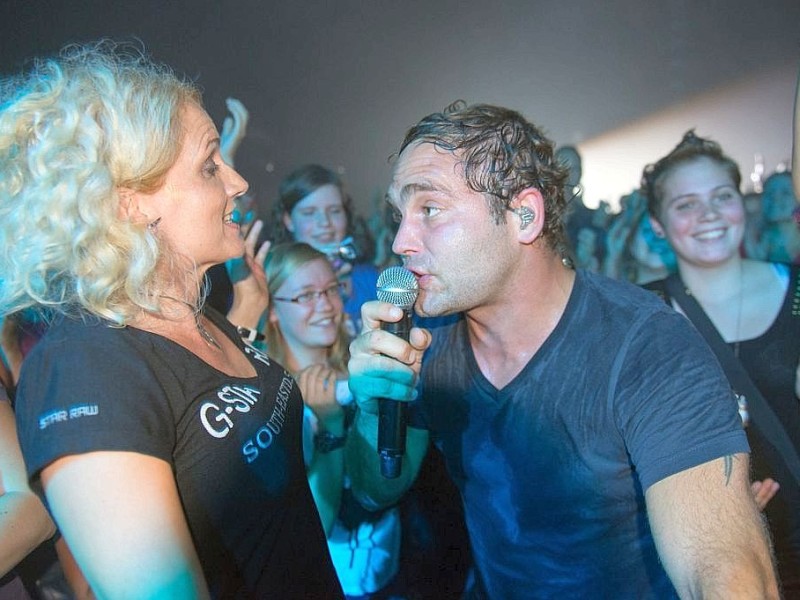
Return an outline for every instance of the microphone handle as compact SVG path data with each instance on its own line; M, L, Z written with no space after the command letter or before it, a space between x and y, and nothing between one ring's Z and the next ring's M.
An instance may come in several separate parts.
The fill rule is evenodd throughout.
M379 402L378 449L380 460L380 469L383 477L391 479L396 478L400 475L402 467L402 459L406 446L407 403L381 398ZM404 316L397 322L383 323L381 328L408 341L412 324L411 310L404 310Z

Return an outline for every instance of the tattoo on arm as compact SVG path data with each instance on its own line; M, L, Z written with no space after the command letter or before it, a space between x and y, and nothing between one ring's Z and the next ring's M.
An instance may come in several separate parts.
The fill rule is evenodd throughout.
M723 457L723 461L725 478L725 483L726 487L729 485L733 470L733 455L727 455Z

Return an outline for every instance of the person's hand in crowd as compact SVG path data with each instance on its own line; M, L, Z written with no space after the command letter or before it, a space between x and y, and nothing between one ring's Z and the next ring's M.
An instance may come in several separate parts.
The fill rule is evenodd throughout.
M247 125L249 120L249 113L243 103L237 99L229 97L226 101L226 105L230 114L224 119L222 129L220 136L220 152L225 162L230 166L234 166L234 158L238 148L246 134Z
M302 370L296 378L305 403L314 413L326 431L342 429L343 411L336 399L335 394L337 375L336 371L325 365L319 364L314 364Z
M415 388L424 352L430 344L432 339L430 332L422 328L412 327L408 342L397 336L381 330L381 322L397 322L402 316L402 309L390 303L375 301L370 301L362 305L362 332L350 345L351 358L348 365L350 389L361 411L374 415L378 414L378 397L401 401L409 401L415 398Z
M264 242L256 251L256 245L264 223L259 219L254 222L247 232L245 239L245 251L242 257L226 261L226 268L233 287L233 298L230 310L227 315L228 320L235 325L254 330L258 328L261 318L269 306L269 295L264 267L264 261L271 245L269 241Z
M628 217L624 211L613 219L611 225L607 230L604 242L606 252L603 260L602 271L606 276L617 279L622 278L623 264L623 255L630 237L632 225L629 222Z
M763 511L769 502L777 493L780 488L780 484L769 477L761 481L753 481L751 484L751 490L755 501L760 511Z

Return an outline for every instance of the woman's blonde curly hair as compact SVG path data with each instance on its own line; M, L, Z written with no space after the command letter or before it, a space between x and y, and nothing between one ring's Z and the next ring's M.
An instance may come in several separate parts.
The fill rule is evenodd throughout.
M154 63L137 48L105 40L89 45L69 45L57 57L37 61L29 72L0 82L0 315L35 306L48 314L87 312L124 326L139 311L158 311L158 297L167 285L163 273L179 263L148 228L120 218L120 188L146 192L157 190L177 156L182 136L179 115L182 104L202 102L196 85L175 75L168 67Z

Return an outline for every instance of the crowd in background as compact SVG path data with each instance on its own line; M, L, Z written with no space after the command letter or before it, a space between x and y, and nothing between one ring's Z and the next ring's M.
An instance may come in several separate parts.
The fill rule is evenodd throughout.
M369 214L359 215L347 193L343 179L326 167L306 164L283 180L271 214L273 231L261 230L259 241L305 241L326 252L338 270L342 283L350 281L354 273L359 293L344 293L350 308L351 332L358 330L358 306L373 296L378 271L401 262L390 246L398 228L389 205L379 198ZM569 172L563 189L569 207L564 220L566 239L561 250L566 264L640 285L661 281L679 271L679 262L669 236L660 225L652 187L648 190L647 174L630 193L619 199L619 212L613 213L608 202L601 201L597 209L589 209L583 201L581 156L575 147L565 146L556 149L556 158ZM448 480L439 452L432 448L415 488L401 502L403 546L389 587L374 586L371 597L380 598L393 591L410 598L456 597L469 574L470 552L457 492ZM755 184L762 190L743 195L746 218L737 253L744 259L792 265L800 262L800 207L793 191L791 173L783 168ZM800 507L788 476L781 472L790 501L771 502L780 486L770 476L777 476L775 466L765 467L757 455L754 494L772 522L781 523L774 534L788 574L798 566L797 540L784 542L799 535L795 521L784 514ZM343 209L340 226L320 208L319 188L333 185L334 205ZM303 210L319 230L328 231L327 221L339 232L320 241L300 235ZM704 159L707 146L716 148L713 142L699 138L690 130L682 142ZM305 177L316 172L317 185L304 187L301 194L287 194L287 189L296 189L298 177ZM332 253L325 245L342 241L354 251L345 261L337 249ZM731 163L730 187L738 193L741 183L736 164ZM712 149L710 161L731 162L720 150ZM785 288L795 284L785 274L785 285L775 296L783 303ZM789 408L785 416L792 425L797 411ZM675 163L694 160L691 149L688 158L677 157ZM757 438L750 445L764 443ZM254 321L247 325L258 328Z
M647 198L638 186L618 200L619 211L614 213L609 202L601 200L597 208L588 208L583 200L583 189L580 182L582 168L580 155L574 147L564 146L556 151L570 170L568 195L572 198L570 211L566 224L570 245L568 253L576 266L635 283L642 284L663 278L677 269L675 255L668 241L654 233L647 208ZM747 219L741 251L743 257L766 261L793 264L800 262L800 206L793 190L791 172L783 164L763 181L750 179L754 189L742 190Z

